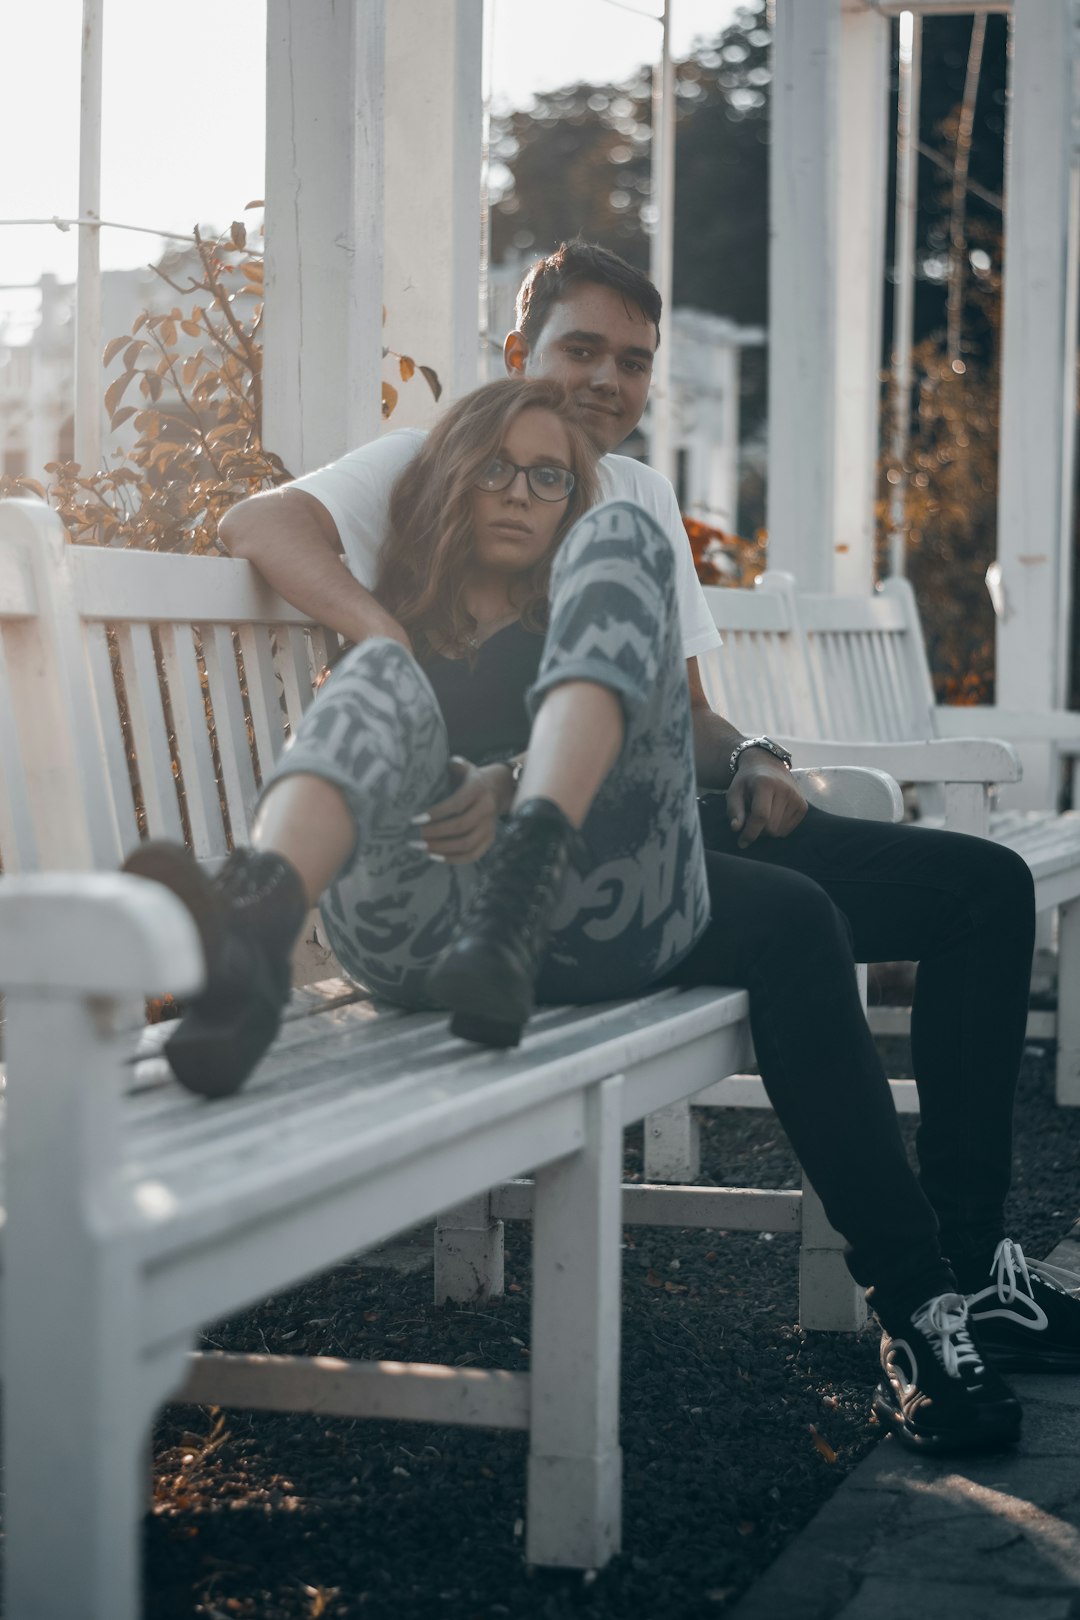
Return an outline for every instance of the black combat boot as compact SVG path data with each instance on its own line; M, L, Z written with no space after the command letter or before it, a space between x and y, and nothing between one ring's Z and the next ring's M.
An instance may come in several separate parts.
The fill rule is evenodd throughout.
M534 1005L534 986L547 947L551 921L562 894L571 851L578 835L559 807L545 798L527 800L510 818L508 828L466 905L456 938L432 968L427 981L432 1001L452 1011L451 1033L495 1048L516 1046Z
M143 843L124 863L124 872L164 884L186 904L199 929L207 965L206 987L192 1002L163 1049L175 1076L188 1090L209 1098L223 1098L238 1090L275 1039L291 989L291 953L308 908L299 874L285 859L273 853L241 848L233 852L212 881L182 846L162 841Z

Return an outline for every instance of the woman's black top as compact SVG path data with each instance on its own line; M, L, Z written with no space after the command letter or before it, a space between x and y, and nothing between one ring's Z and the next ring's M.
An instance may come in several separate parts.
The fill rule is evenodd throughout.
M517 620L493 634L481 644L471 665L468 659L450 658L429 652L420 654L420 662L433 688L447 726L451 752L477 764L506 759L527 749L530 725L525 703L526 694L536 679L544 643L544 634L528 630Z

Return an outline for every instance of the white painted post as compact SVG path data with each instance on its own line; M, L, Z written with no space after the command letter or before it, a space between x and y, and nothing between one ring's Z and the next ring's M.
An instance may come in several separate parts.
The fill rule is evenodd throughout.
M806 1330L856 1332L865 1324L867 1312L864 1291L853 1279L844 1259L844 1239L829 1222L817 1193L804 1173L802 1177L800 1256L799 1325ZM859 963L856 970L864 1014L867 1006L867 966Z
M386 50L384 345L436 371L446 400L461 396L477 383L478 308L482 225L481 174L483 119L483 0L397 0L387 9ZM403 385L397 358L388 356L383 375L400 393L387 427L430 426L438 412L433 393L419 374Z
M1005 706L1036 710L1065 705L1072 582L1071 522L1076 369L1077 226L1080 196L1075 129L1077 38L1076 8L1067 0L1028 0L1014 9L1006 204L998 558L1004 595L1004 613L997 623L997 700ZM1001 793L1003 804L1050 807L1056 791L1056 754L1049 745L1019 744L1025 780Z
M836 255L836 370L834 520L831 590L840 594L868 594L874 586L875 512L879 439L878 378L881 357L886 197L888 165L887 117L890 28L888 20L854 0L844 0L841 17L837 222L839 240Z
M621 1320L621 1234L622 1078L617 1076L590 1088L586 1100L585 1143L580 1151L536 1173L533 1236L534 1261L531 1364L531 1414L526 1558L533 1564L601 1568L620 1548L622 1460L618 1427Z
M436 1225L434 1245L434 1303L438 1305L449 1302L468 1303L502 1295L504 1291L504 1223L491 1215L491 1193L484 1193L440 1215Z
M644 1120L644 1174L646 1182L684 1184L695 1180L700 1173L700 1121L685 1099L650 1115Z
M383 0L347 5L309 5L303 0L268 0L267 31L266 267L263 440L295 474L312 469L377 436L380 428L382 261Z
M75 341L74 459L87 477L101 469L103 396L100 226L81 223L78 228ZM79 220L100 219L101 125L103 37L102 0L83 0L78 209ZM33 466L33 475L41 477L41 469Z
M1061 905L1058 914L1058 1002L1057 1025L1056 1099L1062 1107L1080 1107L1080 900Z
M803 589L854 594L872 589L875 484L878 438L876 379L880 360L886 166L888 22L852 0L777 0L774 42L773 137L770 192L771 218L770 287L769 566L793 572Z
M770 171L771 240L770 245L769 440L768 519L770 568L791 571L805 590L830 591L834 550L837 198L840 80L840 0L776 0L773 59L772 144Z
M651 181L652 234L650 238L650 277L660 292L667 329L654 363L648 421L649 464L670 480L674 480L674 455L672 377L673 260L675 188L675 77L670 45L670 0L664 0L660 21L662 26L660 56L653 75L652 112Z

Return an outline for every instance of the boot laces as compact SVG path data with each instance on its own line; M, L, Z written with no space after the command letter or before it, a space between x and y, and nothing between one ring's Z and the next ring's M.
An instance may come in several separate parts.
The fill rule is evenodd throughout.
M1006 1238L998 1244L993 1261L994 1282L999 1298L1006 1305L1021 1295L1033 1296L1032 1277L1055 1291L1075 1298L1080 1296L1080 1275L1066 1269L1040 1261L1027 1260L1018 1241Z
M475 893L477 906L489 918L514 920L522 937L530 938L540 917L546 909L547 891L556 875L562 853L561 841L550 827L536 827L519 823L510 827L495 853L484 883ZM540 845L543 854L539 862L529 858L535 845Z
M982 1372L983 1366L982 1359L971 1338L967 1328L968 1318L967 1307L961 1295L948 1293L934 1297L916 1311L912 1317L913 1324L929 1343L936 1358L948 1376L959 1377L964 1369L969 1368L974 1372Z

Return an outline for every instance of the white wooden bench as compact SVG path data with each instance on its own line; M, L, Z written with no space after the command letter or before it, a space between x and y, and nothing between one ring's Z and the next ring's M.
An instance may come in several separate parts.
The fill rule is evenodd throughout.
M189 918L167 893L114 872L139 835L183 837L209 863L246 835L258 778L305 707L326 652L324 637L239 562L70 547L54 515L33 501L0 502L0 980L7 1002L2 1347L6 1389L6 1612L42 1620L133 1620L138 1611L135 1531L140 1508L142 1447L154 1410L165 1398L529 1429L527 1556L534 1562L595 1568L620 1546L618 1398L620 1234L622 1220L803 1233L802 1318L806 1326L855 1327L862 1311L831 1231L810 1191L620 1186L622 1128L746 1068L751 1056L744 991L666 991L609 1007L543 1010L516 1054L482 1052L449 1038L443 1018L382 1008L342 980L298 992L278 1043L239 1097L209 1106L179 1090L157 1052L167 1026L142 1029L142 997L196 988L202 967ZM444 1277L497 1287L499 1219L533 1218L533 1336L529 1375L304 1358L194 1355L199 1328L447 1209L441 1228ZM899 813L898 789L878 773L808 773L820 801L881 816ZM836 798L847 776L857 798Z
M993 706L955 707L936 704L914 595L907 581L891 580L870 597L837 597L800 593L789 574L765 574L754 591L707 590L714 617L725 636L724 648L702 660L706 690L721 712L787 740L795 753L826 765L873 765L926 791L922 808L951 828L989 837L1011 846L1027 860L1034 878L1039 912L1056 913L1058 953L1057 1098L1062 1105L1080 1106L1080 815L1047 805L1040 809L995 808L996 793L1021 779L1020 752L1037 744L1065 758L1080 756L1080 714L1057 711L1045 714L1016 713Z

